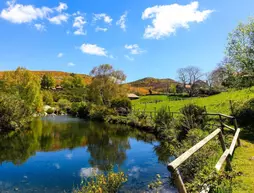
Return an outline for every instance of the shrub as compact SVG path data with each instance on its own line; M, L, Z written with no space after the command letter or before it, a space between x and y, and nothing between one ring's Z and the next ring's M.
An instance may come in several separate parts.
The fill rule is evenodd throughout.
M52 105L54 101L53 98L52 93L49 91L44 90L43 92L42 90L43 100L44 104L47 105Z
M130 99L126 98L116 98L118 99L114 99L111 103L111 108L113 108L119 113L117 114L122 114L127 115L131 110L132 109L132 105Z
M237 120L239 125L245 129L251 132L254 132L254 102L254 98L246 102L242 105L239 105L239 106L235 113L235 116Z
M105 118L110 115L114 115L116 114L114 110L107 108L109 107L103 106L102 106L91 104L89 108L88 107L89 111L89 117L93 120L104 121Z
M18 97L14 95L6 94L1 93L0 100L0 130L12 130L17 128L21 128L31 119L28 119L32 116L32 112L28 105L22 100Z
M124 182L125 183L127 180L127 176L122 172L115 173L111 171L107 175L103 174L95 175L97 176L92 177L85 182L80 189L72 191L74 192L72 193L85 193L89 192L94 193L101 193L99 192L108 193L117 193L120 188Z
M206 112L204 108L198 106L193 104L188 104L190 105L187 105L181 109L180 110L182 116L180 119L180 128L182 132L181 133L179 137L180 137L180 140L185 137L189 130L194 129L203 129L205 126L207 121L205 116L202 115Z
M60 109L60 111L64 111L65 112L69 110L70 108L71 110L71 102L66 99L59 99L57 103Z
M88 108L85 102L75 102L73 103L72 104L71 109L71 113L73 116L77 116L81 118L87 118L89 114Z
M169 129L172 125L173 118L170 112L166 107L162 107L158 112L155 118L155 122L157 130L165 129Z
M47 111L47 114L53 114L54 112L55 111L51 108L50 107Z

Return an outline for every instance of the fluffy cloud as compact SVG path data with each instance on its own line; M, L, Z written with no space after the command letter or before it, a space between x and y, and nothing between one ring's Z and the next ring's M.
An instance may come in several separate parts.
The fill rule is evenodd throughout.
M96 27L95 31L97 32L101 31L104 32L108 31L108 28L106 28Z
M130 51L131 54L135 55L142 54L144 52L146 52L140 48L139 47L137 44L132 44L134 45L125 45L125 48Z
M68 18L69 18L68 14L63 14L65 13L61 14L60 14L51 18L47 19L52 23L58 25L62 24L63 22L67 22Z
M42 24L34 24L34 27L39 31L46 31L46 27Z
M107 54L107 50L106 52L105 48L100 47L95 44L84 44L86 43L82 44L80 48L82 52L88 54L92 55L103 56L107 57L108 56Z
M130 61L134 61L134 58L129 56L130 55L124 55L125 58Z
M77 29L76 30L74 33L76 35L85 35L86 33L84 31L84 25L87 23L84 17L82 16L78 16L74 18L74 20L73 27Z
M81 168L80 173L80 177L85 178L94 176L100 173L99 169L98 168L94 168L90 167L92 168Z
M58 12L62 12L63 10L67 10L68 8L67 4L65 3L60 2L58 7L56 7L56 9Z
M46 7L37 8L32 5L28 5L16 4L15 1L9 1L7 2L8 8L2 10L0 16L2 18L13 23L17 23L19 24L24 23L28 23L38 19L42 19L47 17L49 13L50 13L54 12L50 8Z
M0 14L0 17L4 19L13 23L21 24L24 23L29 23L35 21L39 19L43 20L44 19L48 19L51 23L56 24L60 24L63 22L67 22L69 15L61 12L65 10L69 7L64 3L60 3L58 7L53 8L45 7L38 8L32 5L28 5L16 4L15 0L12 1L8 1L7 4L8 7L2 10ZM43 30L42 25L35 24L36 29L38 29Z
M63 53L60 53L56 56L59 58L63 57Z
M112 23L113 19L108 15L104 13L100 13L102 14L94 14L93 21L95 22L99 20L103 20L105 23L110 24Z
M66 65L71 66L75 66L75 64L71 62L70 62Z
M199 23L207 19L207 17L214 11L210 10L198 11L199 5L200 4L196 1L186 5L172 4L170 5L156 6L148 8L143 12L142 17L143 20L147 19L151 19L152 21L152 25L148 25L145 30L144 37L144 38L159 39L163 37L170 36L170 35L175 33L178 28L189 28L189 23L194 22Z
M126 31L126 21L128 13L129 12L125 12L116 23L116 25L120 26L121 29L123 29L123 31Z

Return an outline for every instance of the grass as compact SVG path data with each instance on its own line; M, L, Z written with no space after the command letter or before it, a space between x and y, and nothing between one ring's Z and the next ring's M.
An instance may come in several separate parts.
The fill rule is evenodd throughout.
M254 158L254 145L253 141L251 142L252 141L241 140L241 144L242 146L237 148L235 151L234 156L232 161L233 167L233 169L237 171L242 173L242 175L236 178L233 183L234 184L233 193L250 193L254 192L254 159L251 158Z
M218 112L228 114L232 113L231 112L229 102L231 100L234 102L243 102L252 98L254 98L254 87L246 89L226 92L224 92L220 94L208 97L198 98L200 97L192 98L186 98L182 97L182 100L174 100L173 96L158 95L156 96L148 96L140 97L140 99L132 101L132 103L135 109L145 110L143 109L145 109L149 111L153 110L156 108L157 110L164 106L169 106L172 112L173 111L178 111L183 107L188 104L195 104L201 106L206 106L208 112ZM162 102L155 102L155 100L159 100ZM147 104L144 103L147 102Z

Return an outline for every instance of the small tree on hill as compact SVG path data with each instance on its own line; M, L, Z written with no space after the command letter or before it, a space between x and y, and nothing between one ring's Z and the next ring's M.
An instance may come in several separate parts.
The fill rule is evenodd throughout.
M53 77L51 76L53 75L48 74L44 74L41 81L41 88L44 89L49 89L54 87L55 85L55 81Z

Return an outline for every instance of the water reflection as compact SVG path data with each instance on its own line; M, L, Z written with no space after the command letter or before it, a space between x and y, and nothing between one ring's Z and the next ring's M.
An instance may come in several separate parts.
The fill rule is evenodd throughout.
M126 127L93 122L85 122L75 119L67 117L56 117L58 118L35 119L31 124L31 129L20 132L10 133L7 135L0 135L0 164L7 162L11 162L16 165L19 165L24 163L37 152L47 152L58 151L64 149L69 149L71 150L78 147L87 147L87 150L90 154L89 162L92 166L97 167L101 170L108 170L113 165L122 165L126 158L126 150L130 149L129 137L135 138L149 143L156 141L156 139L153 135L142 132ZM72 154L66 155L67 159L72 159Z

